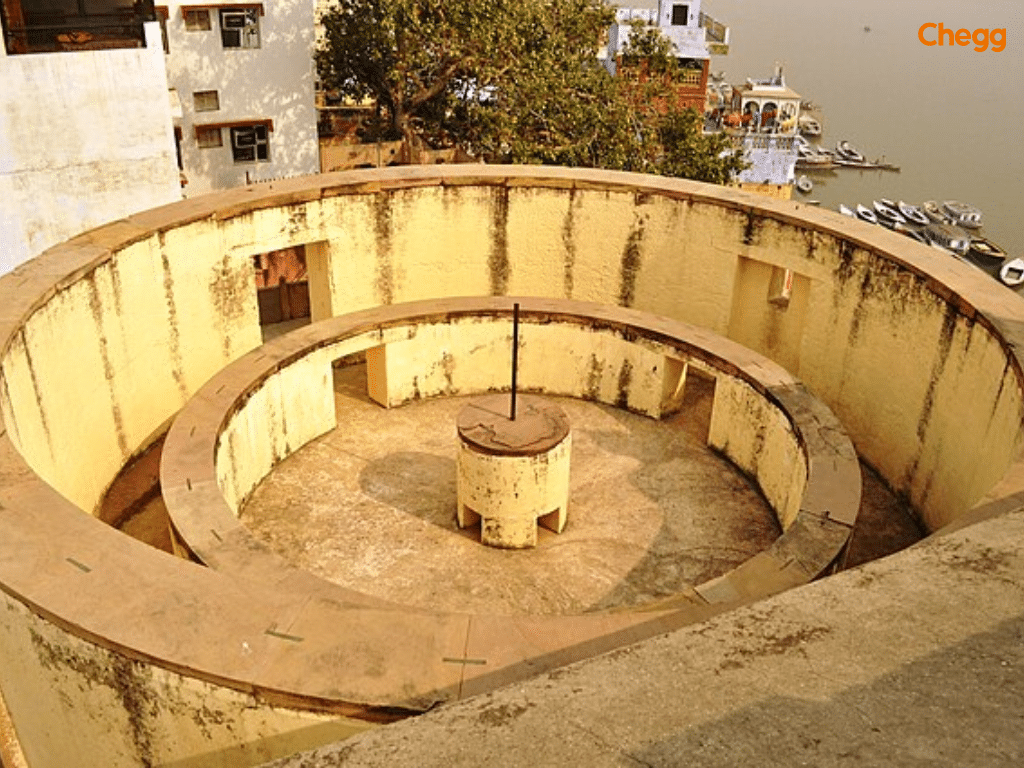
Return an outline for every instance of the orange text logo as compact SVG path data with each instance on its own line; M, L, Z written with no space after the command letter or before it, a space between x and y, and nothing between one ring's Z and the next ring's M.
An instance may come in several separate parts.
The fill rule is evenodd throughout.
M1006 28L995 29L979 28L972 31L962 28L955 31L951 28L947 28L941 23L925 23L918 29L918 36L921 43L927 46L957 45L962 46L974 45L974 50L980 52L988 50L990 45L992 52L1000 52L1004 50L1006 43Z

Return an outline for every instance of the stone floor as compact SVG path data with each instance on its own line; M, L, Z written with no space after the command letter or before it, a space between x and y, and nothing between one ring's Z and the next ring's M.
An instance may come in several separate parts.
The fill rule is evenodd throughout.
M365 396L365 366L352 366L336 371L336 401L342 426L285 460L256 491L242 518L254 533L294 563L324 577L391 600L430 609L512 613L576 612L639 604L651 598L680 591L728 569L768 544L779 532L761 495L726 462L704 447L712 393L711 382L689 386L682 413L662 423L592 403L559 398L575 424L570 524L560 536L541 528L537 550L509 552L480 546L478 530L458 531L455 525L455 416L465 399L436 399L385 411ZM905 504L891 494L870 469L864 466L864 494L859 520L843 566L851 567L897 551L920 539L921 533ZM161 549L169 549L168 523L162 499L157 494L120 525L126 533Z
M636 605L656 597L671 595L724 573L769 545L780 533L775 517L755 487L730 464L704 446L712 391L691 388L691 400L670 424L602 405L568 398L554 398L570 416L573 444L568 525L560 535L541 529L536 549L510 551L481 546L479 528L460 531L456 525L456 417L469 398L441 398L384 410L366 396L365 365L336 369L336 399L339 427L282 462L252 495L241 516L250 531L295 565L349 587L419 608L472 612L550 614Z

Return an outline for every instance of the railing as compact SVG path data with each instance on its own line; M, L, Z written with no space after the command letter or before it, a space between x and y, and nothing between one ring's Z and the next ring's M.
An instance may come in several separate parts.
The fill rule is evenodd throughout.
M689 69L682 70L677 78L677 82L683 85L694 86L700 86L702 81L702 71Z

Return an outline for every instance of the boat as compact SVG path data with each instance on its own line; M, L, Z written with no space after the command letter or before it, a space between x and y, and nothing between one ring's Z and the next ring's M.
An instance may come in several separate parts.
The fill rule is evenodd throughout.
M886 199L873 201L873 206L877 214L880 221L888 226L893 227L897 224L905 224L908 222L897 209L895 203Z
M814 118L809 115L801 114L798 119L798 130L800 134L811 136L820 136L822 132L822 128L819 122Z
M972 228L980 228L982 215L979 209L971 205L953 200L947 200L942 203L942 209L956 224Z
M866 157L845 140L837 142L836 151L841 159L859 163L866 163Z
M801 175L796 181L796 187L798 191L804 194L807 194L811 192L813 188L813 184L809 178L805 175Z
M814 153L813 149L807 150L802 150L798 148L798 156L795 165L796 168L803 169L828 169L833 167L834 163L832 156L824 153Z
M923 228L922 232L929 241L936 246L959 256L967 255L970 245L970 236L958 228L947 224L933 223Z
M855 212L844 204L839 204L838 208L838 212L846 216L856 218Z
M906 203L901 199L897 204L898 210L909 222L921 225L928 225L929 219L919 207Z
M874 211L861 204L857 204L856 209L856 216L862 220L874 224L879 224L878 218Z
M906 223L896 223L893 228L894 231L916 240L927 245L931 243L919 227Z
M1018 287L1024 283L1024 259L1018 258L1014 258L1003 265L999 272L999 281L1008 287L1013 288Z
M935 201L926 201L921 204L921 209L932 222L940 224L952 224L952 220Z
M970 240L969 250L971 255L986 261L1001 261L1007 256L1004 250L987 239L979 236L972 236Z

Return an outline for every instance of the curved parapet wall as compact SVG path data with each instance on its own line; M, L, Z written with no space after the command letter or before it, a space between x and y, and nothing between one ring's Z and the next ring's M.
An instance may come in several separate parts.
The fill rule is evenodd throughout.
M684 181L602 172L464 166L330 175L226 192L139 214L58 246L4 279L6 323L0 365L0 405L10 437L35 472L78 506L92 511L123 461L147 443L208 376L260 342L251 257L276 248L305 245L314 319L400 302L451 296L519 294L620 304L702 326L761 352L796 374L839 415L862 455L933 529L948 523L983 497L1018 457L1022 408L1020 371L1005 334L1014 333L1020 300L982 274L905 238L820 210Z
M817 577L836 559L848 539L860 504L860 472L855 453L834 416L785 370L735 343L686 324L625 309L578 302L522 298L520 326L520 383L524 390L586 398L656 416L682 392L690 367L716 377L709 442L750 475L766 495L785 533L770 549L728 574L695 590L708 604L745 600ZM161 467L163 493L181 550L204 564L239 575L282 582L295 575L274 556L258 556L264 549L236 518L246 496L274 466L309 441L335 427L331 362L350 355L372 350L369 379L389 403L431 396L472 394L506 388L512 326L508 299L454 299L414 303L361 312L326 321L269 343L232 364L208 382L176 418L165 443ZM570 619L551 620L571 636L587 634L587 629L567 630Z
M592 171L463 166L342 173L234 190L132 216L59 245L0 280L0 643L3 694L33 765L85 765L81 744L89 744L94 765L205 764L244 765L392 717L388 704L418 709L441 698L470 693L607 647L588 639L617 632L621 642L671 628L698 610L653 614L644 626L627 617L605 618L572 654L545 653L538 627L522 622L520 635L536 640L540 662L517 666L511 675L464 677L466 664L437 665L437 658L467 659L466 617L440 621L427 636L411 624L398 626L433 677L416 691L395 690L388 649L341 637L323 638L324 626L372 627L385 608L352 608L345 598L308 597L309 580L300 575L245 582L148 550L89 517L122 464L164 432L171 418L212 375L261 343L251 256L287 246L306 246L314 320L417 299L516 294L622 306L707 328L766 355L800 378L838 417L860 453L933 529L961 518L979 503L995 509L1024 495L1021 464L1022 381L1019 357L1024 316L1020 299L979 272L899 236L824 211L685 181ZM311 664L293 665L297 648ZM345 668L343 681L322 673Z

